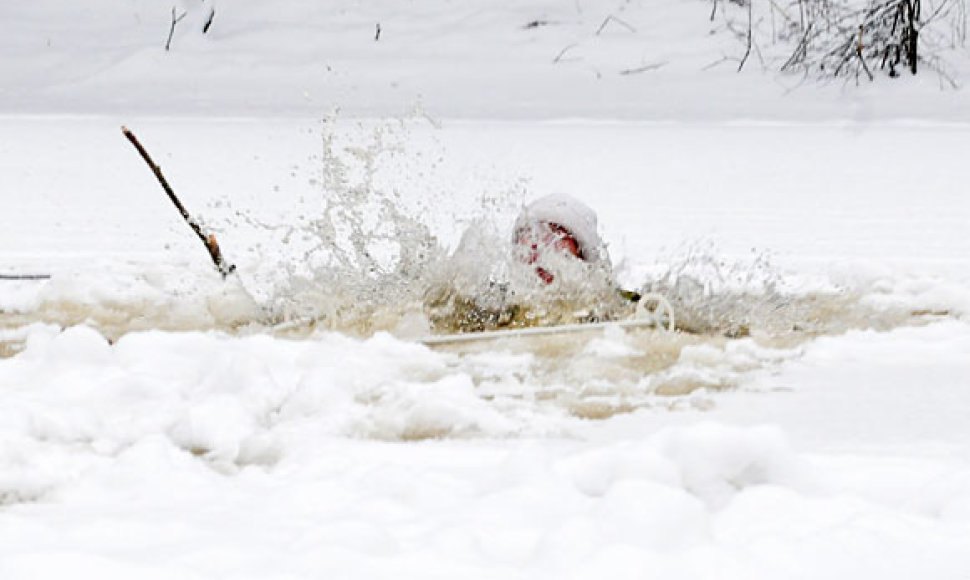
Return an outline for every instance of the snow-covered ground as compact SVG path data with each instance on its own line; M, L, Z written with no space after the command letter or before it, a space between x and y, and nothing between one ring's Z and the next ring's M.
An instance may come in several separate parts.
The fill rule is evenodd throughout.
M805 84L752 66L738 76L732 64L704 67L744 48L713 29L705 2L400 2L340 3L303 1L219 3L209 35L197 32L206 11L193 1L165 53L171 4L154 2L43 2L0 4L0 274L51 274L51 280L0 281L0 578L597 578L970 577L970 214L967 97L930 74L854 86ZM595 208L621 285L664 290L695 333L609 330L564 337L501 340L461 347L425 347L414 338L429 332L421 301L430 286L477 269L489 276L520 205L553 191L567 191ZM151 152L186 205L214 231L238 274L224 282L119 129L128 125ZM380 269L411 250L420 267L406 275L320 268L334 241L357 260L336 220L361 216ZM384 202L396 233L388 242L372 219ZM953 74L967 70L965 48L954 51ZM335 199L348 214L325 214Z

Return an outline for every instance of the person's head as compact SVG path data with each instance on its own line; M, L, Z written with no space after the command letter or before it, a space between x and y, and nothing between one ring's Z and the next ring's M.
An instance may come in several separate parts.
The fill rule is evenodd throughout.
M537 273L544 282L551 283L556 276L542 265L542 257L551 254L576 258L592 264L597 264L604 260L603 244L597 232L597 215L588 207L574 198L564 194L554 194L536 200L524 208L515 222L514 231L514 241L519 249L522 260L530 265L535 264Z

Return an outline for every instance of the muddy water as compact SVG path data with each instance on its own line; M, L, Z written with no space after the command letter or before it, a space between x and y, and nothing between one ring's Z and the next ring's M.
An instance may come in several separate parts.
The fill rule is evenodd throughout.
M187 308L173 298L171 302L143 300L124 301L118 300L96 302L86 301L74 301L62 299L42 302L34 308L27 310L6 311L0 310L0 357L12 356L22 350L28 327L39 324L65 328L78 325L86 325L99 331L108 342L114 342L126 333L150 330L176 331L217 330L232 333L237 333L255 324L250 312L236 308L210 308L204 302Z
M468 358L498 351L510 351L529 358L516 375L498 376L473 368L472 377L484 393L494 392L549 402L580 418L600 419L644 407L681 408L706 408L714 404L706 395L737 387L748 374L799 356L799 347L821 336L838 335L854 329L890 330L897 327L928 324L949 316L949 312L916 311L905 308L878 308L867 306L864 299L847 293L782 297L748 296L717 297L705 303L692 304L676 296L672 298L680 321L675 332L647 329L624 330L617 328L547 336L501 338L471 343L436 346L437 350Z
M929 324L949 313L869 306L863 297L846 292L802 295L723 293L699 298L675 288L666 288L679 320L677 330L601 328L564 334L523 337L514 335L474 342L431 347L447 358L449 371L469 375L485 400L531 402L587 419L602 419L644 407L701 408L712 405L711 394L738 386L747 374L798 357L798 347L820 336L835 335L854 329L887 330L902 326ZM22 351L29 326L39 323L63 327L82 324L96 329L111 342L127 333L147 330L180 331L217 331L236 336L267 334L291 340L312 340L317 330L334 331L362 337L381 331L415 336L443 328L447 332L467 329L467 301L451 301L452 309L443 308L438 295L424 301L351 307L351 301L333 304L326 315L280 323L279 314L239 300L230 308L224 295L218 300L198 300L192 308L181 304L143 301L87 303L63 300L43 302L31 311L0 312L0 357L10 357ZM519 304L519 318L476 318L479 330L618 319L629 316L629 303L591 300L565 301L559 299ZM406 318L415 323L404 333L401 322ZM529 311L533 316L523 318L521 311Z

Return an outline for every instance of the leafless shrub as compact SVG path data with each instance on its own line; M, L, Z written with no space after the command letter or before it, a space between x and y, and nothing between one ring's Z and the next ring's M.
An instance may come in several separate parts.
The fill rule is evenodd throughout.
M922 63L944 75L942 62L936 54L940 45L936 30L954 9L963 9L964 0L942 0L927 16L923 9L924 0L869 0L863 8L854 8L851 4L826 0L798 0L799 19L794 28L798 35L794 48L782 66L783 71L817 71L826 77L865 77L874 81L876 70L885 71L889 77L898 77L902 69L916 75Z

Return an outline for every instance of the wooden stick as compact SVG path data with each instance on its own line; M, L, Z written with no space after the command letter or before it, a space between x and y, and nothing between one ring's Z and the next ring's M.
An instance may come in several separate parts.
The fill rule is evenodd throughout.
M135 136L128 128L123 126L122 131L125 136L133 145L151 169L170 200L178 210L182 217L204 244L214 264L224 279L235 270L235 265L227 264L216 241L215 235L205 233L197 221L191 216L175 194L162 173L160 168L151 158L148 153Z
M51 274L0 274L0 280L9 280L13 281L20 280L46 280L51 278Z

